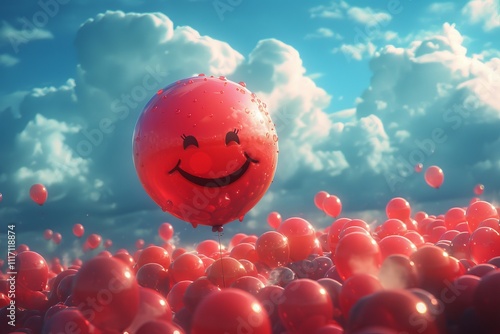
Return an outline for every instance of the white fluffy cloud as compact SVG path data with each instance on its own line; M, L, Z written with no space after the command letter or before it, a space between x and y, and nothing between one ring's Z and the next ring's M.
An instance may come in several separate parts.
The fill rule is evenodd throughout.
M468 19L471 24L482 24L483 29L486 31L490 31L496 28L500 27L500 4L498 0L470 0L462 9L462 14Z

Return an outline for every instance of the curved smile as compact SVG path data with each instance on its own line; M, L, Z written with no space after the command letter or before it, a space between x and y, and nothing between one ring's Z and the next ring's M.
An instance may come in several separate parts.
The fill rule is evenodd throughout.
M259 161L252 158L245 152L244 154L246 159L245 163L237 170L232 173L228 175L217 178L205 178L196 176L189 173L183 170L180 166L181 160L179 159L175 167L168 172L169 175L177 171L187 180L195 184L205 187L221 187L226 186L238 180L246 171L250 165L250 163L258 163Z

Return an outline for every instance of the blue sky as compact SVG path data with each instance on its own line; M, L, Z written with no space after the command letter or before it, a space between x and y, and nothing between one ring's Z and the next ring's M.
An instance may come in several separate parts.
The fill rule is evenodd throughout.
M0 221L18 224L19 242L37 244L54 253L57 249L41 240L41 231L49 227L64 234L61 247L77 249L78 243L69 232L73 223L82 222L90 233L99 231L123 247L139 237L154 243L157 228L164 220L173 223L181 240L191 243L214 236L207 228L196 229L160 211L143 190L134 171L131 156L132 131L140 111L150 97L136 96L137 105L119 118L111 112L112 103L138 86L146 75L152 75L159 89L174 81L200 72L227 76L231 81L244 81L267 102L280 136L280 155L275 181L264 198L246 217L244 222L227 224L226 235L236 232L257 233L267 228L266 215L276 209L285 217L302 216L321 228L332 222L314 207L312 197L322 189L341 197L346 215L380 222L387 200L398 195L407 198L415 211L421 209L438 214L450 207L467 205L477 182L486 185L485 197L496 202L500 188L500 103L495 93L500 90L500 20L498 0L427 2L406 0L370 1L159 1L119 1L43 0L39 2L2 2L0 13L0 169ZM417 162L440 165L446 174L442 189L433 190L411 168ZM84 132L98 129L100 120L111 116L114 130L83 152ZM50 198L42 208L29 201L28 190L32 183L45 183Z

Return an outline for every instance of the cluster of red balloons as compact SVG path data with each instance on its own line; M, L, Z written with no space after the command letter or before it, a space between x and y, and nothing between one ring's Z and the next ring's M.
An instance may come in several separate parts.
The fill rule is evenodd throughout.
M498 210L491 202L474 200L466 207L452 207L443 214L435 216L422 211L413 214L407 199L395 197L386 204L386 220L377 226L371 226L361 219L344 217L336 219L325 229L316 228L304 218L293 217L283 220L277 211L270 214L267 221L274 228L259 235L235 234L226 246L214 240L201 241L193 250L175 246L170 242L174 234L173 227L167 223L161 224L157 233L166 244L143 246L131 252L122 248L113 253L105 250L84 262L77 259L68 266L55 259L49 262L25 245L18 246L15 264L16 280L15 297L9 297L10 275L2 274L0 282L0 315L5 318L11 313L10 305L14 305L16 320L14 328L3 321L0 326L1 333L56 333L68 331L67 326L80 333L283 333L472 333L495 333L500 331L500 322L497 313L500 308L500 230ZM86 242L90 248L98 247L102 241L98 234L89 234ZM73 230L76 237L83 237L83 226L75 224Z

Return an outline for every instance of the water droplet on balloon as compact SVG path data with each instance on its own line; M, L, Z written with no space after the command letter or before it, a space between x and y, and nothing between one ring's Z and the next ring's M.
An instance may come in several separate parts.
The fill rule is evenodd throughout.
M167 98L167 94L166 94L162 96L162 99L166 100Z
M193 80L189 80L188 83L188 84L192 84L194 81Z
M179 80L175 82L177 83L175 84L180 84L182 82Z
M157 91L157 95L158 95L162 94L163 90L164 89L160 89Z
M255 99L251 99L251 102L255 102Z
M250 112L249 108L245 108L245 110L244 110L246 114L249 114Z
M222 90L221 89L220 94L224 94L224 91Z
M210 114L209 117L212 118L213 116L213 114Z
M193 128L196 127L196 123L193 123Z
M172 208L173 206L173 202L171 200L167 200L165 206L166 209L168 210Z
M217 208L213 205L208 205L207 207L207 211L210 212L214 212L216 209Z
M278 141L278 137L275 133L273 136L273 141L276 142Z
M197 101L196 97L194 100L193 98L193 102L197 102Z
M223 81L227 80L225 76L219 76L220 81L221 80L225 80Z
M220 100L220 103L223 103L223 100Z
M204 73L200 73L200 74L197 75L199 76L205 76L205 74Z
M186 115L188 116L186 117L190 118L191 117L191 113L190 113Z
M240 81L239 84L244 87L246 87L246 83L242 81Z
M241 223L244 219L244 215L243 215L239 217L238 219Z
M269 138L270 135L269 132L266 132L266 138Z
M209 80L205 77L204 80L205 81Z
M178 108L177 110L176 108L176 114L179 114L181 111L182 110Z

